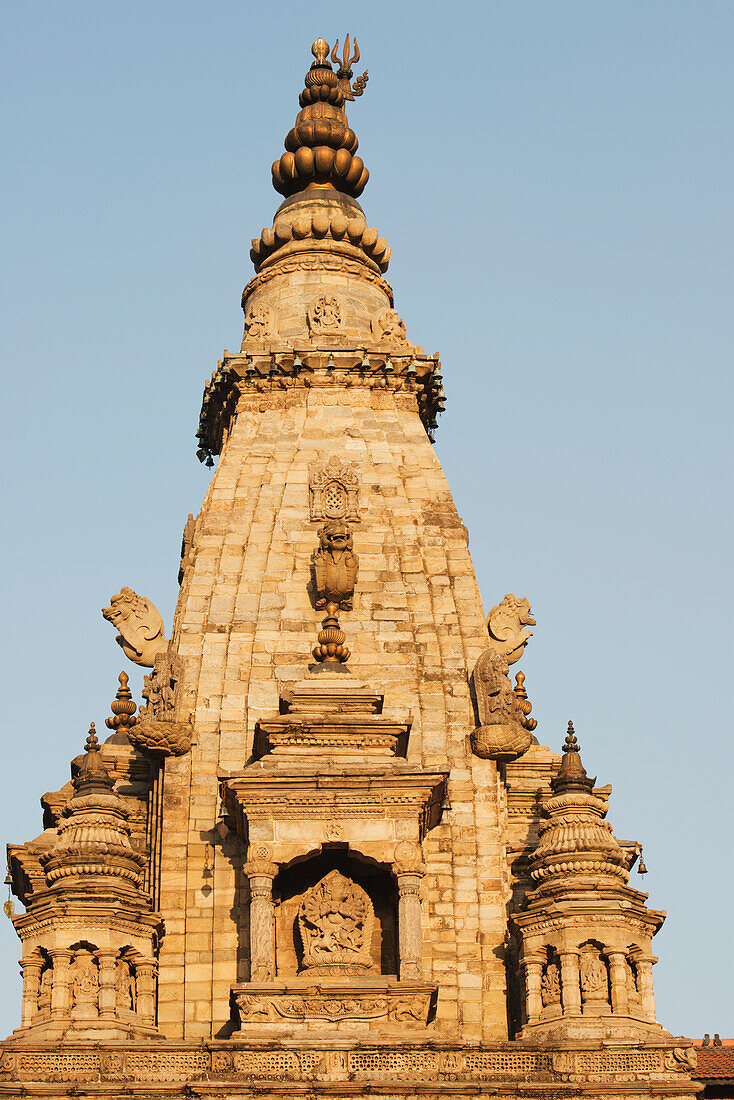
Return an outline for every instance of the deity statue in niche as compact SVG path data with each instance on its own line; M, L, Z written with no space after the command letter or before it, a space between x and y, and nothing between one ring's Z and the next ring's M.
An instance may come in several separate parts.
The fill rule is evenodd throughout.
M73 1000L72 1017L77 1018L84 1018L96 1016L97 1012L99 981L97 964L93 952L85 948L81 948L76 951L72 972L72 988Z
M374 918L374 910L369 897L361 887L335 869L305 893L298 912L298 925L304 949L302 968L312 974L357 974L373 968L370 948Z
M131 1012L135 1010L134 980L129 962L124 958L119 958L116 963L115 983L116 995L116 1002L118 1011Z

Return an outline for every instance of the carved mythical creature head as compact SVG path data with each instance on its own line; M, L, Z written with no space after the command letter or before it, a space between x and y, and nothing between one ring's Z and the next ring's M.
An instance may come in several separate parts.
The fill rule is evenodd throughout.
M353 536L349 527L341 521L333 520L322 525L319 529L320 546L322 550L341 551L353 549Z
M509 664L516 663L533 632L522 629L527 626L534 626L536 621L532 618L530 601L525 597L517 597L512 594L506 594L503 600L491 609L487 621L491 647L503 653Z

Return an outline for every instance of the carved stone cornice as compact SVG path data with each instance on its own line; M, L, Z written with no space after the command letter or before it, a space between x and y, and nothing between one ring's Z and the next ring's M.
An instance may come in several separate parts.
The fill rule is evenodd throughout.
M348 980L291 981L285 982L249 983L233 986L232 995L240 1017L241 1029L260 1028L291 1030L295 1027L308 1027L318 1023L340 1030L340 1025L345 1024L350 1032L352 1021L359 1021L373 1027L399 1030L425 1027L437 994L437 986L418 982L407 982L375 978L368 981L352 978Z
M540 1050L537 1042L459 1043L431 1037L430 1044L401 1036L398 1041L351 1035L347 1050L342 1039L276 1038L263 1045L262 1029L251 1038L204 1042L58 1042L50 1049L48 1043L8 1041L0 1045L0 1095L49 1096L49 1085L83 1085L85 1096L109 1096L114 1088L152 1085L174 1098L197 1095L251 1094L252 1083L277 1095L310 1095L315 1087L329 1095L351 1096L368 1091L373 1081L381 1093L447 1095L486 1094L500 1090L503 1095L547 1095L550 1090L555 1098L611 1096L644 1093L648 1098L692 1100L700 1087L693 1079L697 1054L685 1040L656 1041L612 1050L598 1043L545 1043Z
M439 821L448 773L426 771L408 766L377 767L345 765L341 768L309 767L297 768L282 764L268 772L258 764L238 773L220 773L223 801L236 819L269 818L273 819L336 818L353 816L406 817L420 819L420 836Z

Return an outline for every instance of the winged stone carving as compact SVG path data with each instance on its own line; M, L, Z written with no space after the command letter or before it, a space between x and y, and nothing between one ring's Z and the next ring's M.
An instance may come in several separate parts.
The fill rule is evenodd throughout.
M510 666L519 660L527 643L532 635L532 631L527 631L523 627L536 625L532 615L530 601L525 597L517 597L512 594L506 594L503 600L491 609L487 621L490 648L501 654Z
M123 586L119 592L111 597L109 606L102 609L102 615L119 631L116 640L130 660L139 665L152 668L157 654L166 651L168 641L165 637L163 619L155 605L148 599L139 595L129 587Z

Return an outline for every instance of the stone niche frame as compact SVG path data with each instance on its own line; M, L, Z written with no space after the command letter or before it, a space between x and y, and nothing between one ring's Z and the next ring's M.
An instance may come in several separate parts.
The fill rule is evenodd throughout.
M422 913L419 887L426 870L421 847L422 836L440 820L448 774L406 767L343 767L338 774L282 768L270 776L258 765L241 774L221 777L223 807L242 837L249 842L244 870L250 882L250 951L251 981L233 986L232 996L243 1029L255 1025L283 1030L295 1027L344 1029L425 1027L435 1004L436 987L422 982ZM277 974L273 884L280 871L331 849L365 862L389 867L397 883L398 979L382 974L334 981L302 974L292 978Z
M329 456L323 455L309 466L309 513L311 521L340 520L347 522L362 522L359 510L359 492L360 480L358 470L355 464L335 455Z

